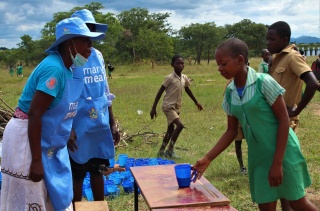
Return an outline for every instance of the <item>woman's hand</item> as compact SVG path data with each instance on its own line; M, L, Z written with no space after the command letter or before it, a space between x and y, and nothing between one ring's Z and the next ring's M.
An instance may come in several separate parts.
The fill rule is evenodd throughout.
M77 137L75 131L72 129L69 137L67 145L70 151L74 152L74 151L78 149L77 144L76 146L76 141Z
M120 141L120 134L118 130L116 125L114 124L111 129L114 142L115 147L116 146L116 144L117 146Z
M42 163L42 162L41 158L40 160L36 160L31 162L30 167L29 178L34 182L38 182L42 180L44 175L44 171Z

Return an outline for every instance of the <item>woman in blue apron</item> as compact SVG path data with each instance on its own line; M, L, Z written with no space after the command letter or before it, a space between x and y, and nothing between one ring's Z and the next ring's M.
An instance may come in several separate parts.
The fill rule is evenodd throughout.
M82 91L83 81L72 78L71 64L82 67L91 53L92 40L104 39L105 33L92 33L80 18L68 18L59 22L56 27L56 40L46 52L50 53L34 70L28 79L18 103L14 116L6 126L3 137L3 153L1 169L3 173L1 195L1 205L3 211L22 210L54 210L59 211L72 210L72 178L68 152L66 146L71 129L73 119L76 114L78 103L78 99Z
M92 52L87 62L84 66L76 68L74 78L83 78L84 82L84 87L79 100L77 115L74 119L72 128L74 128L68 143L73 179L74 197L73 202L82 200L82 190L83 182L87 172L90 172L90 178L93 195L95 201L99 201L104 200L104 186L103 175L100 169L101 165L109 166L109 159L114 158L115 154L114 144L118 143L121 138L116 126L112 110L112 100L116 97L110 93L106 75L105 64L101 52L92 47ZM106 32L109 27L105 24L96 23L92 14L88 9L84 9L75 12L72 16L81 18L87 25L91 32L97 31Z

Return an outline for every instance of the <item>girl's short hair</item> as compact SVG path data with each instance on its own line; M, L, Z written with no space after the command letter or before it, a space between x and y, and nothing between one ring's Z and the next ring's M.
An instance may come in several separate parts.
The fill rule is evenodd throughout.
M229 55L233 58L237 57L237 56L241 55L244 57L246 65L248 62L248 55L249 49L246 43L243 41L237 38L230 38L218 45L216 51L220 49L225 49L227 50Z

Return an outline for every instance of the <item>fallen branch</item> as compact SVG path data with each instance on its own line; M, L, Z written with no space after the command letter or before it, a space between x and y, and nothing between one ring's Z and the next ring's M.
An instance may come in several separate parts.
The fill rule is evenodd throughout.
M13 110L1 97L0 100L7 108L8 109L13 113L14 112L14 108Z

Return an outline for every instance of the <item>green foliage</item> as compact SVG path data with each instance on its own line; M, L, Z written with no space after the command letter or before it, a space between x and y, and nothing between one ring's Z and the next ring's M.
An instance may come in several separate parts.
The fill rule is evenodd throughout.
M232 25L218 26L213 22L206 23L202 24L198 23L194 23L185 26L178 30L173 30L171 24L167 21L171 13L150 13L147 8L134 8L120 12L119 14L107 13L105 14L100 11L105 7L99 2L92 2L83 6L77 6L66 12L60 12L54 13L51 21L47 23L41 31L41 38L33 41L29 35L23 35L17 49L11 49L10 55L14 57L3 55L0 62L7 65L15 60L18 61L23 61L26 65L38 63L45 55L44 51L55 41L55 27L58 22L63 19L69 17L76 11L84 8L90 10L93 14L97 22L103 23L107 23L109 27L105 40L94 42L93 46L100 50L106 60L110 60L116 65L135 64L139 64L147 62L152 66L166 62L174 53L178 53L182 55L186 58L191 57L198 65L202 61L208 63L213 59L215 47L224 39L234 37L244 40L248 45L250 50L249 57L259 56L262 48L266 48L265 42L265 34L267 29L267 25L253 22L249 19L245 19ZM301 44L298 46L309 47L319 47L316 45L305 45Z
M19 55L23 58L25 64L28 66L30 62L30 54L34 51L34 47L32 38L28 35L25 35L21 37L22 42L18 44L20 53Z
M182 27L179 32L181 38L178 43L181 43L182 49L192 49L193 55L197 55L194 57L198 64L200 64L202 58L206 58L209 64L210 60L215 48L219 42L223 39L224 35L224 30L221 30L221 28L216 27L216 24L212 22L213 23L199 24L192 24L188 26Z
M170 26L166 23L166 19L169 17L169 13L157 13L149 14L149 11L147 9L137 8L130 9L132 10L122 12L117 16L124 30L123 36L121 40L122 42L119 46L119 51L122 50L127 52L127 55L132 55L132 61L140 62L143 59L149 59L152 61L161 60L166 57L170 54L172 54L172 49L173 47L167 34L170 30Z
M148 29L149 30L141 30L139 31L139 35L137 41L137 45L136 47L137 51L141 52L140 54L142 58L150 59L152 64L152 67L154 67L154 63L158 60L166 60L171 57L172 57L173 52L173 48L171 43L171 39L163 32L156 32L152 30Z
M240 39L246 42L248 46L251 51L249 56L258 56L262 49L266 48L266 41L265 36L267 30L267 26L263 24L257 24L248 19L245 19L241 21L232 25L225 25L226 29L228 30L227 37L230 38L235 37Z
M11 50L4 50L0 51L0 60L2 64L3 65L7 67L11 66L9 65L15 66L19 61L18 56L17 58L18 53L18 49L13 49Z
M108 25L108 30L106 33L106 38L102 41L92 43L94 47L100 50L103 55L105 59L105 61L110 60L114 62L120 62L117 59L116 55L118 55L118 50L116 46L116 45L119 41L120 40L123 33L123 29L120 23L116 17L115 14L111 13L106 13L108 14L99 14L95 15L95 18L97 22L103 23L107 23Z

